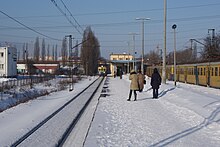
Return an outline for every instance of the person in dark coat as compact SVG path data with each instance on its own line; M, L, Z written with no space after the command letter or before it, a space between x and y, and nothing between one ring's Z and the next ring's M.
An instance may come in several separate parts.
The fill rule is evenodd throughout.
M134 101L138 100L137 99L137 95L136 91L140 90L139 89L138 85L138 81L137 72L136 74L135 70L132 70L129 76L129 80L131 80L130 89L129 96L130 97L126 100L129 101L131 100L132 92L133 90L134 94Z
M157 69L158 68L154 68L154 71L151 77L151 83L150 83L152 87L153 91L153 98L158 98L158 91L159 87L161 84L161 77Z

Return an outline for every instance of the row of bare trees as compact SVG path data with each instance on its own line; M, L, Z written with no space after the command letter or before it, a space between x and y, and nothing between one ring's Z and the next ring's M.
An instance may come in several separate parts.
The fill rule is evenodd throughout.
M215 61L220 61L220 34L215 35L217 36L208 36L204 38L202 43L203 47L202 50L197 52L196 46L193 47L195 48L190 47L186 48L187 49L177 51L176 54L176 60L177 64L193 63L200 62L205 62L210 61L208 62ZM157 65L162 63L162 59L161 55L157 54L159 53L155 51L150 51L150 53L146 54L144 58L146 63L153 64L157 64ZM166 58L167 64L173 64L174 61L173 56L174 58L174 54L173 52L169 52Z
M46 51L46 46L45 39L42 40L41 51L40 50L40 44L39 37L37 37L34 44L34 51L33 55L32 60L36 62L41 61L46 61L51 60L56 61L58 57L57 54L58 46L56 45L52 47L52 53L50 47L49 43ZM23 46L22 55L22 59L23 61L29 59L29 53L30 47L29 49L28 43L24 43Z
M81 53L80 55L82 67L84 68L85 74L89 75L93 75L97 73L98 67L98 61L100 58L100 47L99 42L97 38L91 28L92 27L87 27L84 32L83 37L81 44ZM52 49L52 55L51 52L49 44L46 51L46 44L44 38L42 41L41 48L40 45L39 37L37 37L34 44L34 51L33 56L30 60L29 53L29 48L27 43L24 43L23 48L22 55L23 61L30 61L34 62L45 61L53 60L51 61L57 61L58 57L57 53L58 49L57 44L54 48L54 45ZM66 38L63 38L61 48L60 50L62 59L61 60L63 66L69 65L68 64L70 57L78 57L78 41L77 44L74 48L74 52L70 55L69 56L68 49L68 43Z

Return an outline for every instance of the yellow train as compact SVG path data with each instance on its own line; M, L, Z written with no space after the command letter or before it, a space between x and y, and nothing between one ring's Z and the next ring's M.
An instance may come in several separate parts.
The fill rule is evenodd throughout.
M98 72L99 76L106 76L107 74L107 70L106 66L102 65L98 67Z
M208 86L218 88L220 88L220 62L208 62L204 63L190 64L177 65L176 68L176 77L177 81L182 82L199 85ZM169 80L174 80L174 66L172 65L167 65L166 68L166 78ZM162 76L162 66L150 66L148 67L147 68L147 75L150 77L153 71L153 68L158 68L159 71Z

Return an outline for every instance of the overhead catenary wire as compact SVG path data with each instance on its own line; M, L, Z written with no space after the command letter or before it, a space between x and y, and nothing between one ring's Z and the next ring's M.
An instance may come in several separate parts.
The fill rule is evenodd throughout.
M50 39L60 41L62 40L58 39L57 39L44 34L26 25L14 18L10 16L4 12L0 10L0 14L1 13L14 21L28 29L38 34Z
M76 23L81 29L83 32L83 29L76 19L74 17L72 14L63 1L64 0L60 0L66 9L69 13L72 18L73 18Z
M79 16L94 15L100 15L113 14L128 13L146 12L157 11L163 11L163 8L156 8L154 9L148 9L136 10L120 11L103 12L89 13L76 14L73 16ZM176 7L170 7L166 8L169 10L173 10L177 9L177 10L181 9L194 8L199 8L203 7L216 6L220 5L220 3L213 3L211 4L195 5L184 6Z
M51 0L51 1L57 8L65 17L69 22L77 31L78 33L82 35L82 33L76 26L67 16L68 16L58 5L55 0Z

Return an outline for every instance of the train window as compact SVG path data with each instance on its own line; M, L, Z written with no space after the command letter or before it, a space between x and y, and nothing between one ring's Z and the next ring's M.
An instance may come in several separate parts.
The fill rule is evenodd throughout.
M215 76L218 76L218 67L215 67Z
M203 68L201 68L201 75L203 75Z
M220 75L220 66L219 68L219 77Z
M219 68L219 77L220 75L220 66Z

